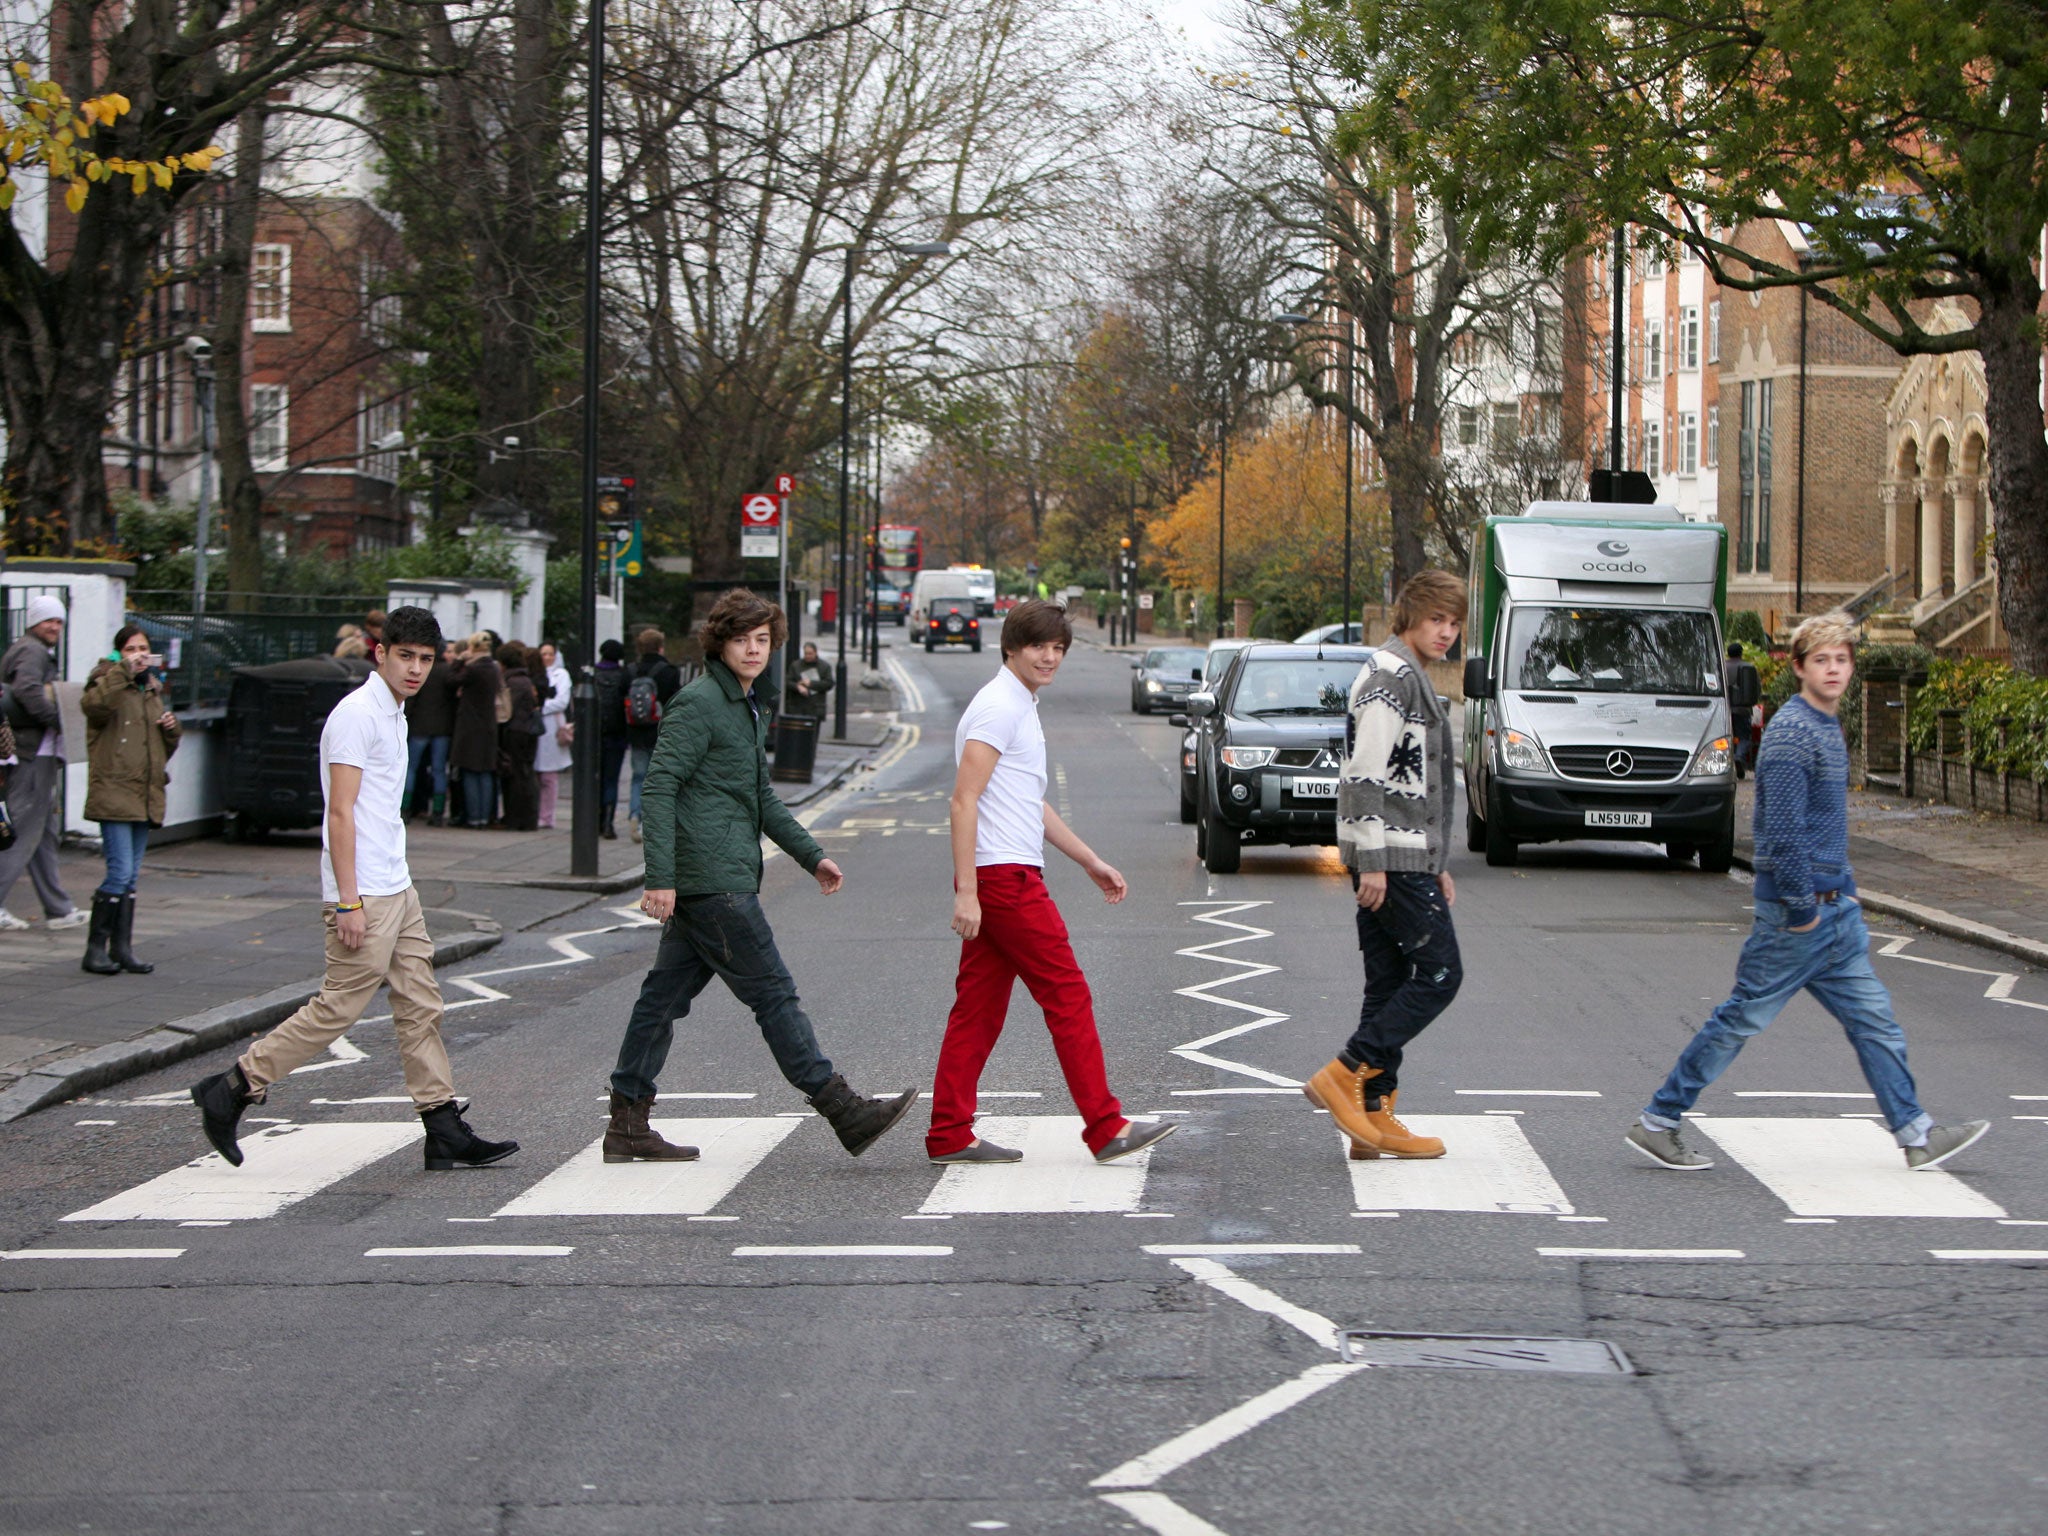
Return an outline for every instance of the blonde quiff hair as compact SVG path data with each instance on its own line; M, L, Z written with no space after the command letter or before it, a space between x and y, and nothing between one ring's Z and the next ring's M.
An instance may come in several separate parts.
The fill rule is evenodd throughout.
M1791 655L1794 662L1802 665L1813 651L1831 646L1848 646L1852 652L1859 639L1859 627L1854 617L1845 611L1837 610L1804 619L1793 631L1789 640Z
M1390 618L1390 627L1396 635L1405 633L1426 619L1440 613L1454 617L1461 625L1466 621L1468 600L1465 584L1448 572L1432 568L1418 572L1404 583L1397 594Z

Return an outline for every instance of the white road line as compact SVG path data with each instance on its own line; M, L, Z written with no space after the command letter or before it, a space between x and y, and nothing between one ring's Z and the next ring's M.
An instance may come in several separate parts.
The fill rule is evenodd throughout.
M1403 1118L1416 1134L1441 1137L1447 1147L1444 1157L1428 1160L1379 1159L1347 1162L1356 1207L1360 1210L1437 1211L1569 1215L1575 1210L1524 1133L1518 1119L1481 1115L1460 1116L1414 1115Z
M1154 1489L1102 1494L1103 1501L1127 1514L1158 1536L1228 1536L1217 1527L1186 1510L1167 1495Z
M1697 1260L1742 1259L1745 1251L1736 1249L1673 1249L1627 1248L1539 1247L1536 1252L1541 1257L1632 1260Z
M904 708L907 713L922 714L926 708L926 703L920 687L898 658L891 656L884 659L884 667L895 681L904 699Z
M1081 1140L1083 1122L1080 1116L987 1116L977 1121L976 1132L995 1144L1023 1151L1023 1161L1009 1164L949 1165L920 1208L923 1213L982 1214L1129 1212L1141 1204L1151 1153L1149 1149L1111 1164L1096 1164Z
M379 1247L365 1250L364 1257L566 1257L575 1251L573 1246L545 1245L446 1245L442 1246L405 1246Z
M1788 1099L1868 1100L1876 1098L1873 1092L1865 1091L1858 1092L1844 1091L1803 1091L1752 1090L1748 1091L1736 1091L1732 1096L1739 1098Z
M415 1123L379 1122L281 1126L242 1138L245 1166L234 1169L213 1153L63 1218L67 1222L210 1219L245 1220L269 1217L395 1152L420 1145L420 1129Z
M301 1075L354 1064L368 1059L368 1054L348 1039L345 1034L331 1041L327 1051L331 1059L308 1063L294 1069L290 1075Z
M1151 1255L1171 1258L1334 1254L1355 1255L1362 1251L1358 1244L1241 1243L1237 1244L1179 1244L1145 1245L1142 1251Z
M2048 1250L1929 1250L1932 1256L1940 1260L1962 1261L2048 1262Z
M1461 1096L1584 1098L1599 1098L1603 1096L1600 1091L1589 1090L1517 1089L1455 1089L1454 1093Z
M1227 921L1228 916L1272 904L1262 901L1199 901L1178 903L1183 907L1210 907L1218 910L1191 914L1194 921L1237 931L1238 936L1176 950L1176 956L1198 959L1237 968L1233 974L1193 986L1176 989L1176 994L1253 1016L1249 1021L1172 1048L1172 1054L1239 1075L1246 1076L1283 1088L1300 1088L1299 1082L1279 1074L1207 1054L1207 1046L1287 1020L1291 1015L1251 1003L1216 995L1212 989L1276 973L1279 966L1214 953L1214 951L1272 936L1272 931L1247 924Z
M1295 1328L1325 1348L1334 1351L1338 1348L1337 1325L1328 1318L1296 1305L1240 1276L1217 1260L1201 1257L1175 1257L1173 1264L1202 1284L1253 1310L1272 1317Z
M2048 1003L2034 1002L2012 997L2011 993L2019 980L2018 973L1991 970L1905 953L1906 949L1917 941L1910 935L1891 939L1877 951L1878 955L1964 974L1991 978L1983 994L1986 1000L2048 1013Z
M501 1207L496 1216L663 1216L708 1214L802 1122L778 1117L655 1119L649 1125L671 1140L700 1147L700 1159L687 1162L604 1163L600 1137L552 1173Z
M949 1257L955 1250L948 1246L873 1245L771 1245L735 1247L731 1256L738 1258L753 1257L822 1258L845 1257Z
M1783 1201L1792 1214L1806 1216L1964 1218L2002 1217L2009 1213L1945 1170L1910 1171L1890 1134L1872 1121L1835 1118L1743 1118L1703 1116L1692 1123Z
M1040 1091L1001 1091L977 1089L977 1099L1041 1099L1045 1095ZM935 1094L927 1091L918 1093L919 1100L932 1100Z
M119 1259L133 1260L177 1258L187 1251L182 1248L54 1248L50 1249L29 1249L0 1252L0 1260L74 1260Z
M342 1106L373 1104L400 1104L411 1105L412 1099L406 1095L333 1099L318 1097L311 1098L308 1102L313 1105Z
M1293 1096L1299 1093L1299 1085L1287 1087L1239 1087L1181 1090L1169 1090L1171 1097L1243 1096L1257 1096L1270 1095Z
M1356 1373L1371 1368L1367 1365L1330 1362L1310 1367L1300 1375L1206 1421L1091 1481L1091 1487L1110 1489L1141 1489L1151 1487L1168 1475Z

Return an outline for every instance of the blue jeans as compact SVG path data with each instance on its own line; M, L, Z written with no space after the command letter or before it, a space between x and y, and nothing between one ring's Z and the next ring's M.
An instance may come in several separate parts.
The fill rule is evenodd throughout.
M429 760L432 782L432 795L445 798L448 787L448 767L452 738L447 736L425 737L415 735L408 738L408 769L405 785L405 801L410 806L418 784L420 768L423 758Z
M135 892L141 862L146 848L150 826L146 821L104 821L99 823L107 874L97 889L97 894L116 896Z
M629 803L629 818L638 821L642 814L642 787L650 766L654 749L653 745L632 744L630 748L631 772Z
M758 1026L785 1079L810 1098L830 1081L835 1069L820 1049L756 894L716 894L679 900L663 931L655 958L630 1017L611 1082L613 1090L635 1101L653 1096L672 1041L675 1021L688 1016L691 1002L714 976L723 980L736 998L753 1012Z
M1918 1104L1903 1032L1893 1014L1890 997L1869 963L1869 938L1860 907L1851 897L1820 905L1818 927L1802 934L1788 931L1784 903L1757 900L1753 929L1740 954L1734 991L1705 1021L1644 1113L1645 1120L1669 1130L1678 1128L1680 1114L1692 1107L1702 1090L1720 1076L1749 1039L1765 1029L1794 995L1805 989L1843 1026L1888 1125L1902 1146L1919 1142L1933 1122Z
M1368 1087L1370 1097L1397 1090L1405 1045L1444 1012L1457 995L1462 982L1461 957L1450 912L1435 875L1397 870L1387 874L1387 897L1377 909L1356 908L1356 924L1366 979L1358 1025L1340 1056L1350 1067L1373 1066L1381 1072Z
M488 827L495 818L498 798L497 776L493 773L464 770L461 775L466 820L470 826Z

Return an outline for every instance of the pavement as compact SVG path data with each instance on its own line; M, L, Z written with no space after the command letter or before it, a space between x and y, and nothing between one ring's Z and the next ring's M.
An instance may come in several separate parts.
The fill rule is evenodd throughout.
M1929 1110L1993 1121L1992 1134L1940 1171L1907 1173L1837 1026L1800 997L1702 1099L1688 1133L1717 1166L1676 1179L1624 1146L1620 1132L1729 983L1749 921L1750 886L1624 843L1529 848L1511 870L1453 851L1465 984L1454 1006L1407 1049L1400 1113L1450 1146L1438 1162L1352 1161L1297 1086L1344 1040L1360 1002L1353 903L1331 849L1249 846L1238 875L1209 876L1175 815L1177 731L1124 710L1127 667L1083 646L1042 700L1054 806L1130 883L1115 906L1057 855L1045 873L1089 979L1111 1080L1127 1108L1180 1126L1143 1158L1103 1168L1084 1158L1051 1042L1022 991L982 1078L983 1134L1027 1151L1019 1165L936 1169L924 1159L922 1107L856 1161L779 1075L751 1017L719 983L692 999L660 1077L662 1128L704 1152L690 1165L602 1164L606 1075L656 941L626 892L526 928L445 972L452 1063L478 1131L523 1145L493 1169L425 1174L387 1019L350 1031L359 1054L274 1086L234 1171L207 1154L183 1086L233 1046L0 1127L0 1530L352 1536L623 1536L623 1532L1229 1536L1617 1536L2039 1531L2048 1423L2048 1150L2047 973L1873 912L1873 965L1893 994ZM806 810L848 880L829 900L784 857L767 863L761 904L833 1065L867 1093L927 1087L955 987L946 830L952 728L992 657L908 657L904 728L844 790ZM1381 1334L1347 1357L1339 1329Z
M17 915L35 920L30 933L0 932L0 1122L269 1027L318 991L320 959L319 834L273 833L259 844L196 839L153 848L144 860L136 923L136 953L156 966L150 975L94 976L80 969L85 930L48 931L25 878L12 896ZM498 945L502 937L563 916L601 897L639 888L644 861L624 816L628 795L621 789L618 839L599 841L600 869L595 878L569 874L575 806L565 784L555 829L528 833L429 827L423 819L408 827L408 854L441 967ZM847 781L888 739L895 715L887 688L850 697L847 741L821 739L810 784L775 783L776 794L795 810L815 804ZM85 906L104 869L97 851L78 845L60 855L61 876L74 901Z

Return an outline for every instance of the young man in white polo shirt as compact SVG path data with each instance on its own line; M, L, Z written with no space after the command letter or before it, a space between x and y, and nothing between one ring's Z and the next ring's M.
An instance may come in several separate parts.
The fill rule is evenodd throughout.
M1083 1140L1098 1162L1109 1163L1152 1145L1175 1129L1170 1123L1127 1120L1108 1085L1089 987L1074 957L1067 931L1042 877L1045 841L1079 864L1112 904L1122 901L1128 890L1123 877L1079 839L1044 800L1048 766L1036 695L1055 676L1072 641L1072 628L1063 607L1033 599L1011 610L1001 630L1002 670L975 697L956 728L956 779L950 810L956 897L951 926L964 940L951 1011L936 1072L927 1156L938 1164L1019 1162L1022 1153L978 1139L972 1130L980 1075L1003 1027L1015 979L1022 978L1044 1014L1069 1091L1083 1117Z
M517 1141L491 1142L473 1135L455 1099L439 1024L443 1005L432 967L433 949L409 872L401 808L408 762L405 703L425 681L441 648L439 622L425 609L404 606L389 613L372 675L332 710L321 735L320 767L325 807L321 869L326 914L326 967L321 993L278 1027L252 1044L236 1064L192 1088L208 1140L230 1165L242 1164L235 1125L247 1104L263 1101L269 1087L320 1053L357 1022L380 986L388 985L406 1086L426 1129L425 1166L433 1171L498 1162L519 1149Z

